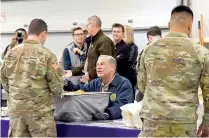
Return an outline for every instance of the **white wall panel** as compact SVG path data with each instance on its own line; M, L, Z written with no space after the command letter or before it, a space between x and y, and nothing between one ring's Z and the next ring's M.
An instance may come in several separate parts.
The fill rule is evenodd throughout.
M2 11L6 16L6 21L3 23L1 23L2 28L1 32L9 32L13 31L17 28L21 27L25 24L29 24L30 21L35 18L41 18L45 20L49 26L49 30L68 30L73 27L72 23L75 22L81 23L85 23L88 17L92 15L98 15L102 20L103 24L102 28L110 28L113 23L118 22L123 24L127 24L129 19L133 19L133 27L149 27L153 25L163 26L167 26L167 23L170 17L170 12L173 7L177 5L177 0L17 0L15 1L2 2Z
M1 3L1 12L5 13L6 19L4 23L0 23L1 27L1 49L5 49L5 47L9 44L12 37L14 31L18 28L23 27L24 24L29 24L30 21L35 18L40 18L44 19L47 23L49 27L49 32L60 32L58 33L53 33L49 34L48 38L45 45L47 47L58 56L67 44L72 41L71 34L65 32L70 30L73 26L72 23L75 22L82 23L86 23L87 18L92 15L98 15L101 19L103 24L102 27L103 29L110 30L112 23L118 22L124 24L128 24L128 19L132 19L134 24L130 24L135 28L143 28L143 30L138 29L135 33L135 41L141 51L146 45L147 41L146 36L146 28L155 25L168 27L167 26L170 17L170 13L173 7L179 4L179 0L18 0L14 1L9 1ZM105 32L111 39L112 36L110 31ZM164 34L168 31L165 29Z

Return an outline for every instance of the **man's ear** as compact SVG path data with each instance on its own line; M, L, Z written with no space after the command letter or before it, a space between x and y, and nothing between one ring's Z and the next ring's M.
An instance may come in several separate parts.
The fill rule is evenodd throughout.
M126 37L125 36L124 32L123 31L122 38Z
M191 31L192 29L192 22L190 22L188 26L188 30Z
M150 35L148 35L148 41L151 42L152 40L152 36Z
M113 72L117 69L116 68L113 64L111 67Z
M170 21L168 24L168 28L170 29Z
M74 35L72 33L72 38L74 41Z
M48 32L44 31L42 33L41 31L42 38L46 39L47 35L47 33Z
M44 32L41 32L40 35L41 38L44 38Z

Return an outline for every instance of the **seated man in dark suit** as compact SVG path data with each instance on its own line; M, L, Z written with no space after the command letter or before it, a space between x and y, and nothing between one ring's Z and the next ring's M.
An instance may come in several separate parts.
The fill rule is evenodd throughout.
M108 107L104 110L104 113L96 113L94 114L92 119L95 120L106 120L111 119L109 120L117 119L121 118L121 111L120 107L126 104L131 103L132 99L132 88L131 84L128 79L125 78L116 73L116 60L111 56L105 55L101 55L98 59L96 66L97 74L98 78L97 78L93 80L89 83L84 85L81 84L77 85L73 85L71 81L67 80L65 80L65 84L64 89L66 91L75 91L80 89L85 91L86 92L112 92L110 95Z

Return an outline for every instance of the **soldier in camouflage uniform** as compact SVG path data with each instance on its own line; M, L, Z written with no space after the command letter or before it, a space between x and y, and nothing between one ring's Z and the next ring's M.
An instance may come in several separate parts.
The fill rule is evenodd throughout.
M58 69L56 56L49 50L43 46L47 36L47 25L43 20L39 19L35 19L31 21L29 26L28 39L21 44L15 47L8 52L5 57L5 60L1 69L1 80L4 88L9 95L8 102L8 111L10 119L10 126L8 134L9 137L56 137L56 130L55 123L53 117L53 113L54 107L52 97L52 95L58 95L62 92L63 82L62 75Z
M149 28L147 32L147 38L148 42L147 46L148 45L153 42L157 40L162 38L162 33L161 29L157 26L153 26ZM137 68L138 73L140 68L139 65L140 67L140 62L141 56L144 50L142 50L139 54L137 58L137 64L136 68L137 66ZM138 102L143 100L143 94L139 91L137 95L136 96L136 101L138 101Z
M139 137L186 137L202 136L208 136L209 132L209 51L204 47L192 41L189 37L192 27L193 13L191 9L182 5L176 7L172 10L170 23L169 24L170 32L165 37L150 44L144 51L141 58L139 75L138 80L138 86L141 92L144 93L144 97L141 110L140 115L144 120L143 127ZM200 85L203 93L205 113L203 117L203 121L197 133L197 115L196 113L198 105L198 88Z

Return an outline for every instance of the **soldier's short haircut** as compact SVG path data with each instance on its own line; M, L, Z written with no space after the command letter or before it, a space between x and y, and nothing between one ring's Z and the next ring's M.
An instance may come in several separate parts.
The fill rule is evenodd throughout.
M154 36L161 36L162 38L162 33L160 28L157 26L153 26L149 28L147 32L147 39L149 35Z
M116 70L117 66L117 62L114 57L107 55L101 55L98 57L98 61L100 58L107 58L108 62L113 65L114 65Z
M188 7L184 5L180 5L174 8L173 9L171 13L171 17L173 14L179 13L183 13L183 12L188 14L191 15L193 21L193 11Z
M90 17L89 16L88 21L93 21L97 26L101 28L102 24L102 22L100 18L98 16L94 15Z
M123 25L118 23L116 23L112 25L112 29L115 28L122 28L122 32L126 31L125 30Z
M76 27L72 29L72 35L74 35L74 32L78 30L82 30L83 32L82 28L78 27Z
M41 19L33 19L30 23L28 31L29 36L30 34L34 35L38 35L36 36L40 35L40 33L45 31L48 32L48 28L46 22Z

